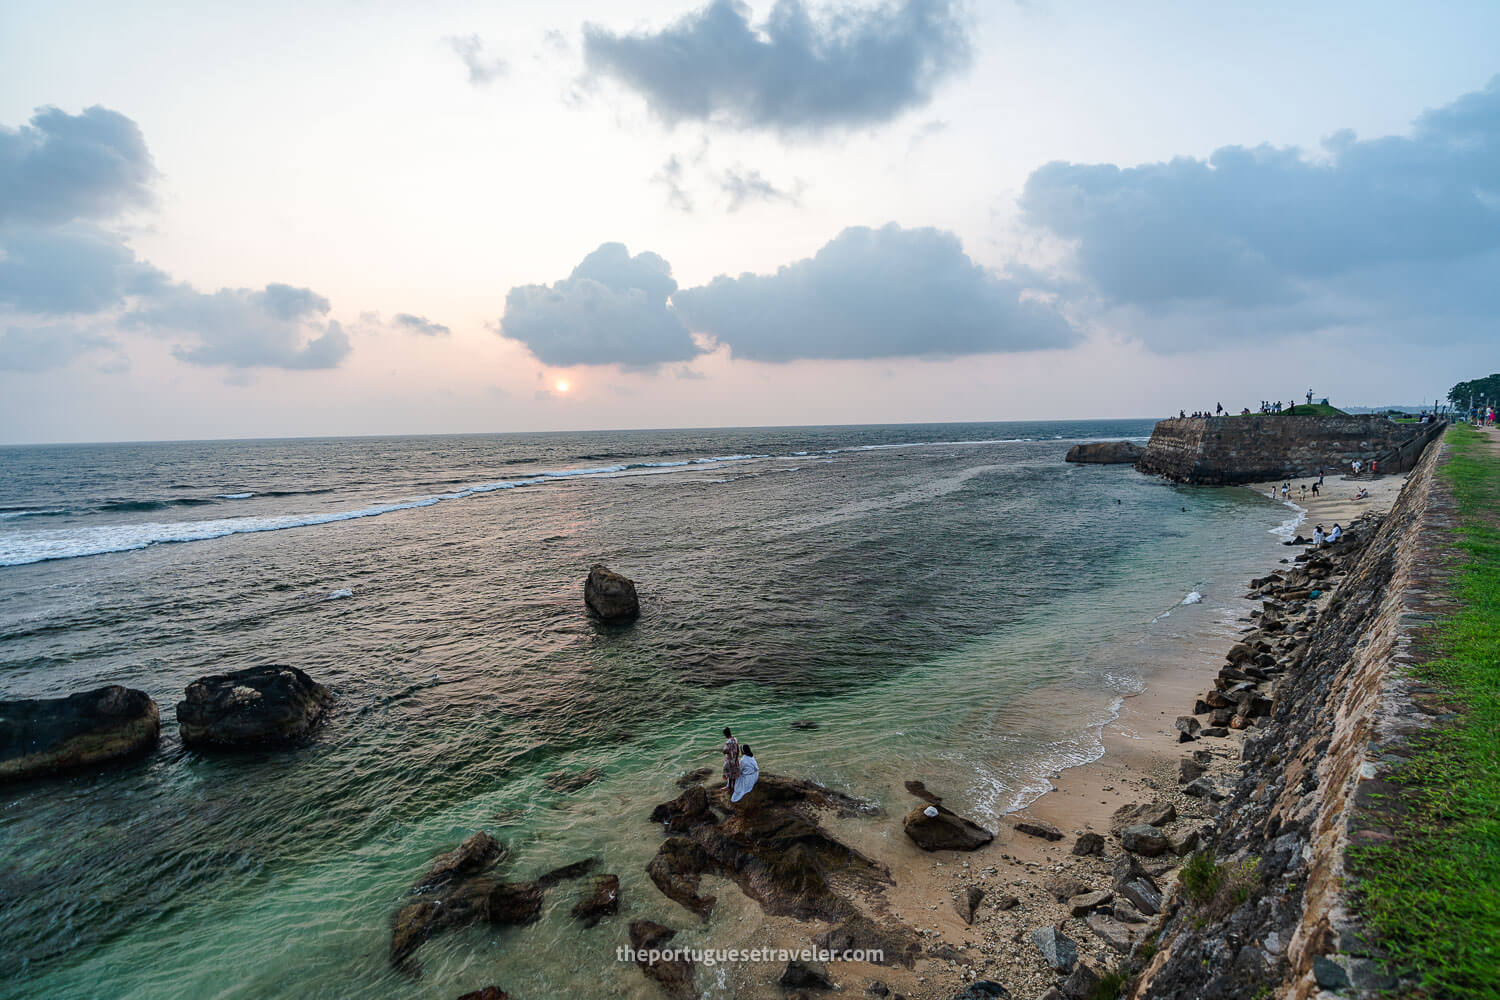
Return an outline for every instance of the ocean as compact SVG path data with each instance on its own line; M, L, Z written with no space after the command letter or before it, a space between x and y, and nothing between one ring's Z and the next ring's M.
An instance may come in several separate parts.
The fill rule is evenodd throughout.
M162 706L162 744L143 761L61 779L0 787L0 995L64 997L451 997L494 981L518 996L652 995L635 967L614 961L629 919L692 923L643 873L660 837L646 817L684 771L716 764L724 725L755 746L763 770L810 777L884 805L868 834L901 850L902 778L922 778L958 810L989 824L1045 792L1056 772L1100 756L1100 729L1186 639L1232 634L1246 577L1263 571L1292 512L1247 490L1182 488L1118 466L1067 466L1062 455L1078 439L1146 438L1149 420L322 439L0 448L0 698L54 697L114 682L145 690ZM542 921L524 929L451 931L422 946L420 979L388 968L389 918L431 857L483 828L512 848L505 870L519 878L590 855L621 877L621 915L587 931L568 918L569 891L550 893ZM265 662L299 665L339 698L315 742L290 752L208 757L182 749L173 707L194 678ZM629 628L600 627L585 615L581 583L595 561L635 579L643 616ZM730 933L717 916L688 936L707 943Z

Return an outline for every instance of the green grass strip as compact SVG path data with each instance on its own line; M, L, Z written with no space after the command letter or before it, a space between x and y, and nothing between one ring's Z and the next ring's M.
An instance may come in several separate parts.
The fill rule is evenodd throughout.
M1390 971L1414 977L1426 998L1500 998L1500 458L1477 430L1460 424L1446 432L1452 458L1438 471L1456 496L1460 523L1454 541L1461 558L1452 586L1460 608L1438 624L1438 657L1414 669L1417 677L1447 691L1459 714L1413 740L1417 753L1392 776L1403 787L1405 811L1393 818L1394 841L1351 851L1351 867L1359 883L1355 902L1378 941L1390 954Z

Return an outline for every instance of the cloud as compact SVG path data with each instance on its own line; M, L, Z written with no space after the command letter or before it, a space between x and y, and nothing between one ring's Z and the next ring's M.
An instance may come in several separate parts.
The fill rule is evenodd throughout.
M666 190L667 203L671 207L683 213L691 213L695 205L683 186L684 174L682 164L678 156L673 154L663 165L660 171L650 179L652 183L662 185Z
M67 326L53 325L36 327L9 326L0 337L0 371L37 372L66 366L79 357L93 350L116 347L116 343L109 337Z
M643 252L632 257L622 243L606 243L584 258L568 278L551 285L521 285L510 290L501 324L501 335L523 343L541 363L559 366L614 363L635 367L653 367L663 363L689 360L700 352L687 330L667 306L667 298L678 288L667 262L655 253Z
M1436 306L1450 312L1493 311L1500 250L1500 76L1486 87L1417 118L1408 135L1361 140L1347 130L1330 136L1315 159L1294 148L1227 146L1203 160L1186 157L1128 168L1107 164L1050 163L1031 174L1020 201L1024 221L1071 242L1077 296L1094 298L1102 308L1124 308L1149 313L1205 308L1274 311L1289 330L1346 322L1380 322L1381 314L1403 316ZM1198 331L1198 341L1213 341L1212 324Z
M893 223L879 229L847 228L810 258L783 266L771 275L720 276L707 285L676 293L672 306L689 328L727 343L736 357L775 363L807 358L845 359L920 356L948 356L1067 347L1079 340L1078 335L1055 310L1024 295L1022 287L973 263L954 234L931 228L904 229Z
M330 308L329 301L311 290L273 283L260 290L224 288L214 293L201 293L184 283L173 286L122 316L122 324L165 337L187 334L194 342L173 347L173 356L188 363L243 368L265 367L298 370L333 368L350 352L349 338L338 322L324 319Z
M451 36L445 39L450 48L458 55L468 70L468 79L470 84L477 87L484 86L505 75L508 70L507 62L499 57L486 56L484 52L484 42L476 33L464 36Z
M95 106L73 116L50 106L38 110L27 125L14 130L0 127L0 222L56 224L74 220L111 218L128 209L151 204L150 185L157 174L141 132L134 122L117 112Z
M782 190L764 178L758 169L736 166L725 171L719 178L719 187L729 197L728 212L734 213L750 201L784 202L794 206L800 204L800 182L794 191Z
M684 121L712 122L736 129L807 133L880 124L929 102L937 84L967 68L972 55L967 30L953 0L905 0L880 7L828 9L817 18L801 0L777 0L764 24L751 26L748 7L736 0L716 0L655 33L617 34L599 25L584 25L584 57L591 76L611 78L640 94L654 113L671 125Z
M51 227L16 225L0 228L0 306L8 306L20 312L46 315L92 313L116 307L128 296L146 294L166 286L166 274L138 260L120 237L88 223L75 222Z
M431 321L426 318L407 313L397 313L394 318L394 323L398 326L411 332L426 336L445 336L451 333L450 327Z

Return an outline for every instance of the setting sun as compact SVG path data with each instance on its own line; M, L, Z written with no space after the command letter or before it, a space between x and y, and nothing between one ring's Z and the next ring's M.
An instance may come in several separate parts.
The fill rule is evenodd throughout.
M555 390L559 393L567 393L570 389L570 383L565 379L560 379L555 382Z

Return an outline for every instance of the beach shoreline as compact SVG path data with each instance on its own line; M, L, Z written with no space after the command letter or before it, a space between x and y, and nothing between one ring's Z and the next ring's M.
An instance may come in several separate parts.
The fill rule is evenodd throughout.
M913 970L835 962L833 977L850 990L867 990L877 983L910 1000L947 1000L976 980L999 981L1018 999L1042 995L1058 979L1028 938L1032 929L1053 925L1078 944L1080 959L1097 968L1114 965L1119 958L1050 887L1072 880L1096 889L1109 889L1109 869L1120 848L1109 842L1112 815L1120 808L1139 803L1168 802L1178 814L1168 833L1176 838L1213 827L1215 804L1183 793L1179 765L1195 751L1208 753L1204 775L1223 788L1237 775L1245 731L1183 743L1174 722L1193 713L1195 700L1210 689L1232 639L1205 626L1176 642L1139 693L1123 698L1117 717L1102 727L1103 755L1094 761L1065 769L1051 778L1052 788L1023 808L1006 816L992 844L970 853L946 852L892 865L895 885L886 893L892 914L927 932L939 956L919 960ZM1348 524L1365 513L1389 511L1406 479L1395 475L1372 478L1326 478L1316 498L1298 489L1314 480L1293 480L1289 498L1300 516L1288 522L1287 542L1295 535L1310 537L1313 524ZM1187 858L1169 853L1145 864L1169 896L1178 866ZM1075 856L1074 847L1083 833L1101 834L1107 843L1104 856ZM1284 567L1304 546L1268 546L1265 573ZM965 922L953 903L974 886L984 891L972 923ZM1017 831L1016 822L1038 820L1063 834L1052 842ZM1278 482L1234 487L1282 502ZM1247 630L1257 601L1248 594L1234 631ZM1003 911L994 904L1012 895L1020 903ZM1370 493L1366 499L1355 498L1361 487Z

